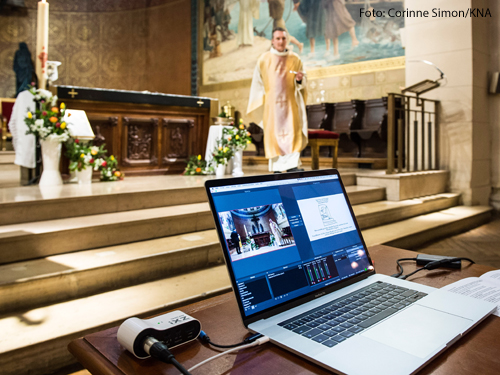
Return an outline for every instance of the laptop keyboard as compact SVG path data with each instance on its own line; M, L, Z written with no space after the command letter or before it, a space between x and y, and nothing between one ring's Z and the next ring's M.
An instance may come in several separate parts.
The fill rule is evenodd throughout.
M334 346L393 314L427 295L427 294L410 289L383 282L376 282L352 293L306 312L278 324L284 328L329 347Z

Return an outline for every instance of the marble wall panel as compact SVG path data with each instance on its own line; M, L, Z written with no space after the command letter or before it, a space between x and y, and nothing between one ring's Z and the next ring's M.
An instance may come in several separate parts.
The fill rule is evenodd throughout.
M494 137L492 135L492 128L491 130L489 119L485 122L481 122L475 121L472 129L473 145L472 143L473 151L473 160L480 160L491 159L492 151L492 146L494 141Z
M489 195L490 197L491 191L491 187L489 186L484 186L486 187L481 187L471 188L470 191L470 196L468 193L464 198L464 204L469 205L481 205L485 206L490 204Z
M490 52L489 37L490 22L495 22L495 20L493 17L475 17L471 18L472 26L473 47L475 51L481 52L487 54ZM471 0L471 7L474 8L485 9L490 8L494 0ZM497 18L496 22L498 22Z
M489 53L486 53L478 51L474 51L473 66L473 70L472 77L475 87L479 87L484 93L488 93L490 80L489 79L489 63L490 57Z
M375 73L367 73L369 74L365 74L353 75L351 78L351 86L354 87L367 86L371 86L375 84Z
M490 174L491 168L491 161L489 157L487 159L479 160L472 160L472 166L471 187L473 188L482 187L486 187L490 188L491 184L491 172Z
M442 84L443 87L452 87L472 85L473 78L470 72L473 71L473 57L471 49L463 49L461 50L451 51L434 54L430 56L422 54L415 55L408 59L407 64L407 69L410 77L407 77L407 86L411 85L425 79L436 79L440 78L440 72L434 67L416 60L429 60L442 70L445 74L447 79ZM425 97L438 97L440 89L435 89L425 94Z

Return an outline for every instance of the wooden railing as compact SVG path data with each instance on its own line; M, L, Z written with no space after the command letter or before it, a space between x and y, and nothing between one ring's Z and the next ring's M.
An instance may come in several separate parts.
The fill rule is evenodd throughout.
M388 95L387 160L387 174L431 170L439 170L439 123L438 119L439 101L393 93Z

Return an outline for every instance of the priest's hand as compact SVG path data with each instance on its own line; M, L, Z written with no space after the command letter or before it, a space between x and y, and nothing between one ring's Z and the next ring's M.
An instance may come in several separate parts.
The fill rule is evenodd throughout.
M302 72L297 72L296 75L296 80L297 82L301 82L304 76L304 73Z

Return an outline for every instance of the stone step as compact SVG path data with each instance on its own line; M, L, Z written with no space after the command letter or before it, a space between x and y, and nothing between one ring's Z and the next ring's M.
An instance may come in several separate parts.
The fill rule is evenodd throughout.
M367 246L372 246L378 244L382 244L411 250L420 246L428 242L434 241L440 238L456 234L481 225L491 220L492 208L488 206L458 206L436 212L419 216L398 222L369 229L362 231L365 242Z
M9 264L0 266L0 315L10 311L17 311L88 296L95 294L161 279L223 263L223 256L218 238L215 230L208 230L115 246L52 256L40 259Z
M15 160L15 151L0 151L0 165L5 164L13 164Z
M171 206L176 205L208 202L204 186L204 181L215 178L212 176L148 176L147 179L139 177L127 177L124 181L100 183L96 182L89 185L66 184L61 186L44 188L37 186L9 187L18 185L19 177L16 177L16 184L7 185L0 192L0 225L6 225L84 216ZM344 186L356 185L356 173L349 172L342 174ZM265 173L262 168L245 173L248 175Z
M91 249L151 239L214 228L213 218L209 210L208 203L196 203L179 206L174 206L96 215L39 222L8 225L0 227L0 264L38 258L80 250Z
M158 239L52 256L46 258L9 264L0 266L0 312L20 310L82 297L114 289L154 280L192 270L215 265L224 261L215 229L197 232L167 237ZM399 202L375 202L353 206L359 225L363 229L396 221L450 207L457 204L458 194L443 194L435 196Z
M181 205L87 216L0 226L0 264L45 257L52 255L146 240L185 233L189 233L214 228L213 218L207 202ZM347 186L346 190L353 205L383 199L385 193L383 188L376 188L352 186Z
M84 335L118 325L131 316L145 317L164 312L192 302L231 291L229 278L225 266L218 266L162 280L117 290L67 302L52 305L28 311L24 311L12 316L0 316L0 374L5 375L16 375L47 374L76 362L75 358L67 351L67 346L70 341Z
M101 214L196 203L206 202L207 198L203 185L204 181L211 177L161 176L151 176L146 179L138 177L128 178L124 181L97 183L89 185L67 184L61 186L42 188L38 186L30 186L1 189L0 194L0 225L16 224Z
M409 199L402 201L381 201L364 204L360 204L353 206L353 210L356 216L360 228L366 229L391 223L410 218L416 216L457 206L459 202L460 195L452 193L444 193L413 199Z
M348 157L340 156L337 160L338 168L360 168L381 169L385 169L387 166L387 158L366 158ZM264 156L248 155L244 155L243 159L244 165L268 165L268 160ZM332 157L319 157L319 168L332 168ZM310 168L312 161L312 156L306 156L301 158L302 168Z

